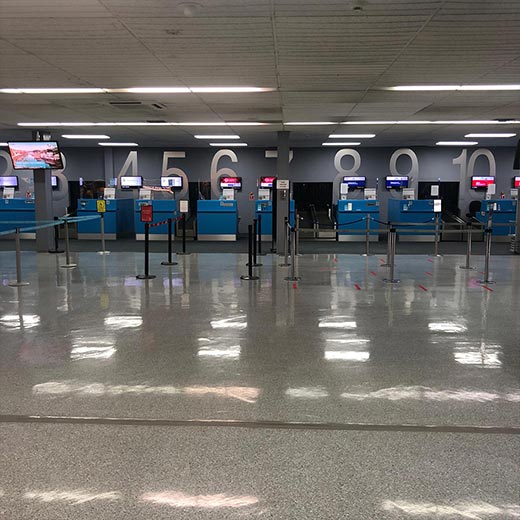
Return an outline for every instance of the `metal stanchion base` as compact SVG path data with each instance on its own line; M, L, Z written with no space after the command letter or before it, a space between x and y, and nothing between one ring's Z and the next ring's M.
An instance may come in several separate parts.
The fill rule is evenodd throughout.
M430 257L436 258L443 257L443 255L439 254L434 254L429 256L432 256Z
M8 285L11 287L18 287L27 286L31 284L28 282L10 282Z
M185 252L179 252L175 254L178 256L188 256L192 254L188 252L183 253Z
M155 275L137 275L136 278L137 279L144 280L157 278L156 277Z
M386 263L382 263L381 265L380 263L380 267L390 267L390 264Z
M71 269L77 267L77 264L66 264L59 266L62 268L66 268Z
M59 254L64 253L64 250L48 250L48 253L53 254Z
M467 270L476 270L476 267L468 266L459 266L460 269Z
M366 254L368 253L362 253L364 254L360 254L360 256L365 257L371 257L376 255L370 253Z
M178 262L172 262L165 261L161 262L161 265L165 266L169 266L178 265Z
M477 283L484 285L494 284L497 282L490 280L478 280Z
M254 263L253 262L252 267L259 267L264 265L261 263ZM246 263L246 266L249 266L249 263Z
M284 280L289 281L297 281L301 280L301 277L296 277L298 276L292 277L288 276L290 277L284 277Z
M111 252L109 251L98 251L97 254L100 255L110 255Z
M239 278L242 280L249 280L251 281L258 280L261 278L258 276L252 276L244 275Z
M292 265L289 263L283 263L278 265L281 267L287 267Z
M382 282L390 284L395 284L400 283L400 280L398 279L388 279L386 278L382 280L384 281Z

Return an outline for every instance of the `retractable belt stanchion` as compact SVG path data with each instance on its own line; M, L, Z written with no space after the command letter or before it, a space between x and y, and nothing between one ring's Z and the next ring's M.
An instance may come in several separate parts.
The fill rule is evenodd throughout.
M295 213L295 256L301 256L300 249L300 218L298 213Z
M291 272L290 276L283 278L288 281L296 281L300 280L296 273L296 249L295 228L293 227L289 227L289 233L292 233L292 237L290 242L291 256Z
M289 243L290 237L289 226L287 217L283 220L285 220L285 233L286 235L284 245L284 263L280 264L278 264L282 267L286 267L291 265L288 258L289 252Z
M68 218L64 218L65 234L65 245L66 263L60 267L64 268L73 268L77 267L77 263L71 263L70 258L70 253L69 230L69 223Z
M258 244L257 239L258 238L257 233L257 219L254 219L253 222L253 267L259 267L263 265L262 263L258 263L257 258L257 248Z
M149 274L149 231L150 225L147 221L144 225L145 229L145 271L144 275L137 275L136 278L139 279L152 279L157 277Z
M12 287L18 287L25 286L29 285L29 282L22 282L21 263L21 256L20 233L20 229L16 228L15 236L16 258L16 281L11 282L10 281L8 285Z
M54 254L59 254L64 252L65 251L59 249L59 228L58 224L54 226L54 250L48 250L49 253ZM59 220L58 217L54 217L55 221Z
M379 266L382 267L389 267L390 265L390 246L391 248L390 239L389 228L387 228L387 247L386 262L383 263ZM391 224L389 223L388 223L387 226Z
M395 273L395 259L396 237L396 229L392 227L389 231L388 240L389 241L388 252L389 256L388 261L390 270L389 277L382 280L386 283L395 284L400 282L400 280L396 279L394 275Z
M370 239L370 216L366 215L368 216L365 216L366 225L365 234L365 252L360 256L364 256L366 257L371 256L370 253L369 245Z
M496 283L489 279L489 271L491 251L491 241L492 229L493 228L489 227L485 229L485 258L484 279L479 281L479 283L484 284L491 284Z
M467 233L467 243L466 258L466 262L464 266L458 266L462 269L469 270L473 270L476 268L472 266L471 267L470 262L472 250L472 227L471 222L468 222Z
M190 253L186 252L186 213L182 213L182 252L178 252L177 255L182 255L187 256L185 255L190 255Z
M434 249L434 256L437 257L441 256L439 253L439 243L440 235L439 231L440 219L440 214L436 212L435 217L435 228Z
M97 253L101 255L106 255L110 254L110 251L107 251L105 245L105 230L104 213L100 213L100 221L101 241L102 249Z
M258 256L265 256L262 252L262 216L260 212L257 217L257 230L258 250Z
M168 260L166 261L161 262L161 265L169 266L178 265L178 263L173 261L172 256L172 233L173 233L172 229L173 227L171 218L169 218L167 222L168 222Z
M240 277L243 280L258 280L260 277L253 275L253 225L249 224L248 227L248 264L247 262L248 270L248 275L244 275Z

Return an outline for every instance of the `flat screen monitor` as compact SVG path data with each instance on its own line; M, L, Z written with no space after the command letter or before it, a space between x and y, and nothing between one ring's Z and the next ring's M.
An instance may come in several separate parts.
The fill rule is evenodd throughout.
M259 187L262 188L273 188L276 177L274 176L269 176L265 177L260 177L260 183Z
M348 185L349 189L365 188L366 186L366 177L362 176L344 176L343 179L343 183Z
M407 188L409 183L409 177L407 176L387 176L386 179L386 189L399 188Z
M220 188L222 189L231 188L237 190L241 190L242 186L242 178L240 177L222 177L220 180Z
M514 187L516 188L520 188L520 176L516 176L515 178L514 176Z
M485 189L490 185L495 184L495 177L491 176L473 176L471 179L471 188L474 189Z
M162 177L161 178L161 187L166 188L182 188L182 177L176 176L164 176Z
M38 142L8 142L9 151L13 164L14 169L20 170L29 169L63 169L63 165L57 141L40 141Z
M4 176L0 177L0 188L8 188L12 187L13 188L18 189L18 176Z
M143 184L143 177L141 176L124 176L122 177L121 178L120 185L121 189L125 190L125 189L129 190L130 189L138 189L142 188Z
M58 177L56 176L51 176L51 183L52 189L57 190L59 185L58 181Z

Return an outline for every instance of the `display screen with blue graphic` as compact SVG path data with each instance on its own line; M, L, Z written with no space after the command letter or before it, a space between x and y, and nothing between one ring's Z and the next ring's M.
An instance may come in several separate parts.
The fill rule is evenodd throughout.
M350 189L363 188L367 187L366 186L366 177L362 176L344 176L342 182L343 184L347 184Z
M18 177L16 176L0 176L0 188L13 188L18 189Z
M9 151L13 164L14 169L22 170L25 169L63 169L63 164L57 141L41 141L39 142L8 142Z
M122 176L120 181L121 189L138 189L142 188L143 184L143 180L142 176Z
M399 188L407 188L409 184L409 177L407 176L387 176L385 180L386 182L386 189Z
M162 177L161 178L161 187L166 188L182 188L182 177L176 176L164 176Z

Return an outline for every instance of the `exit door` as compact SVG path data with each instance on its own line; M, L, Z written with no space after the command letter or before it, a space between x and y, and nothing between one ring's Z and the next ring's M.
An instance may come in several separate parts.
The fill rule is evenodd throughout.
M440 198L442 201L442 211L443 220L448 222L453 220L453 216L460 217L459 198L459 192L460 182L440 182L419 182L418 191L418 198L422 200L427 199L433 199ZM439 197L431 197L431 186L438 185L439 187Z

